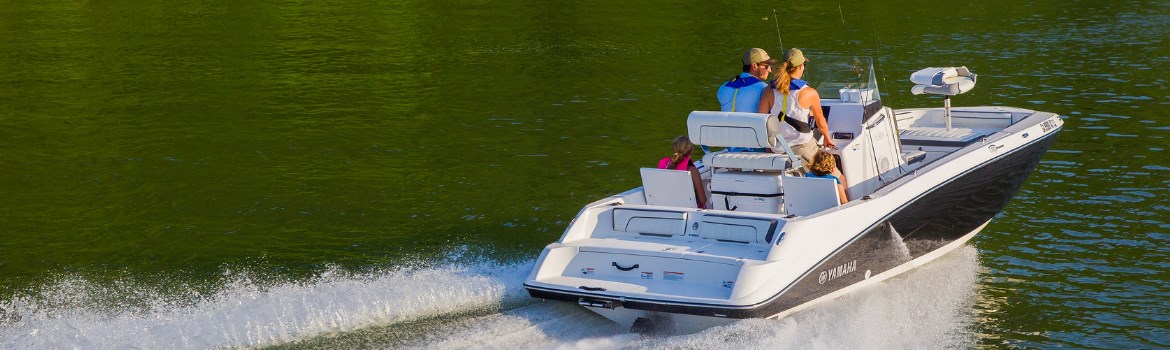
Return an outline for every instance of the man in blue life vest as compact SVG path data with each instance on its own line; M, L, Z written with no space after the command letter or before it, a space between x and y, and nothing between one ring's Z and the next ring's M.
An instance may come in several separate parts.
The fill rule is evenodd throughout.
M764 50L759 48L753 48L746 51L742 58L742 73L723 84L717 91L717 98L721 106L721 111L743 112L756 113L762 94L767 87L766 80L771 71L771 66L774 62Z
M759 48L753 48L746 51L742 58L742 73L723 84L717 91L717 98L721 106L721 111L730 112L743 112L756 113L763 93L768 87L766 80L771 71L771 66L774 62L764 50ZM734 152L765 152L764 148L748 148L732 147L727 150Z

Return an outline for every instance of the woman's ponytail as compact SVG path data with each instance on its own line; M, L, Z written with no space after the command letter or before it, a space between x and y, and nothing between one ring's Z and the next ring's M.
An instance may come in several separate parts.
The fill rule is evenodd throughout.
M777 71L777 77L774 81L774 88L784 95L787 95L790 91L790 85L792 80L791 73L794 72L796 67L792 67L790 63L785 61L779 65L779 69Z

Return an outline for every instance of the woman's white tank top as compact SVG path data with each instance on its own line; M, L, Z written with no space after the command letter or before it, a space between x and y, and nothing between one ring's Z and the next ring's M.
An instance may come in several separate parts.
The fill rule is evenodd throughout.
M773 105L770 111L771 114L778 115L783 108L787 107L785 113L788 118L795 118L796 120L811 124L810 119L810 108L800 108L798 101L799 91L809 87L805 85L796 90L791 90L787 96L782 95L775 89L771 89L774 95ZM797 132L792 126L782 120L781 125L781 132L790 146L801 144L811 141L814 138L812 132L802 133ZM785 97L785 101L780 99Z

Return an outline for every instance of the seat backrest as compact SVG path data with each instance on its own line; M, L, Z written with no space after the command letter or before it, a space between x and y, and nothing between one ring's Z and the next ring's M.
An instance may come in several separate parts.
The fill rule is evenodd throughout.
M780 123L777 118L767 114L736 112L694 111L688 117L688 135L691 141L697 145L720 147L738 147L755 148L776 147L776 136L780 129Z
M777 224L776 220L772 219L737 217L727 217L716 215L702 215L696 222L695 226L698 230L698 237L721 241L747 243L770 243Z
M695 208L697 204L693 181L689 171L648 168L641 168L641 175L647 204L653 205Z
M801 216L805 216L838 206L840 202L836 181L828 178L808 177L797 177L783 176L782 181L785 194L785 207L787 214Z
M638 208L612 208L614 231L660 236L682 236L686 235L687 219L687 211L676 211L654 210Z

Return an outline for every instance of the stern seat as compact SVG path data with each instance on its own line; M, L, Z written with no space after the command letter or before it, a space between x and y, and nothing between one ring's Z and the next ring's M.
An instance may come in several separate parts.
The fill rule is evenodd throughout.
M704 155L702 160L705 165L717 168L722 168L741 169L745 171L761 170L766 171L783 171L790 168L790 161L786 154L764 153L712 153Z

